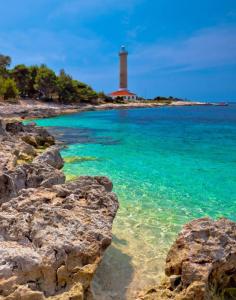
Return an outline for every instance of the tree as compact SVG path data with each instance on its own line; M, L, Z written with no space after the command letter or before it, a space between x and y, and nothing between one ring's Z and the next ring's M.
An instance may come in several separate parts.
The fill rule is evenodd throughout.
M108 101L109 100L103 92L97 94L90 86L82 82L75 80L62 69L57 77L55 72L45 65L37 66L27 66L23 64L16 65L12 70L8 69L12 59L8 56L0 55L0 96L7 98L15 97L19 96L24 98L29 97L33 99L57 99L61 102L66 103L71 103L80 101L89 102L93 102L100 98Z
M15 81L20 92L20 96L23 97L25 97L29 95L30 89L31 74L30 69L23 64L15 66L11 72L11 74Z
M78 94L77 81L73 80L72 77L67 74L66 74L64 70L61 70L58 77L57 81L58 93L58 97L60 102L70 103L75 101L78 100Z
M37 74L35 78L35 82L34 87L39 94L40 97L43 98L48 99L52 99L53 94L57 91L57 78L54 72L45 65L41 65L38 69Z
M81 101L89 102L98 98L98 96L96 92L89 86L81 82L77 81L76 80L77 90L78 96Z
M0 77L0 96L1 96L5 99L14 99L18 96L19 92L17 88L16 84L14 80L10 78L6 78Z
M1 99L4 95L4 78L0 76L0 97Z
M37 94L37 90L35 88L35 84L36 78L38 71L39 67L36 65L34 65L29 67L30 75L29 87L28 94L29 97L35 98Z
M7 56L0 54L0 76L5 76L7 73L7 68L10 66L11 62L11 58L8 56Z

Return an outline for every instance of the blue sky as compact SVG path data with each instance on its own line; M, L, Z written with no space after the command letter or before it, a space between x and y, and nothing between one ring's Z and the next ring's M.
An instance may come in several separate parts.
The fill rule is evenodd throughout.
M230 0L60 0L0 0L0 53L12 56L13 64L24 63L28 65L45 63L58 72L62 67L77 79L87 82L97 90L108 92L118 89L118 52L121 45L125 44L129 52L129 88L142 96L151 97L159 95L180 97L201 100L236 100L236 0Z

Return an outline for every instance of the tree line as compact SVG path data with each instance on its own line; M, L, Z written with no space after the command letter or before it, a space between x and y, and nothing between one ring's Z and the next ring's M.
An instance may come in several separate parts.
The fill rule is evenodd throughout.
M16 65L14 68L10 69L11 61L11 57L0 54L0 98L5 100L10 99L22 98L25 99L36 99L48 101L53 101L61 103L91 102L99 98L106 98L103 92L97 93L88 85L73 78L63 70L60 71L58 75L44 64L40 65L27 66L23 64Z

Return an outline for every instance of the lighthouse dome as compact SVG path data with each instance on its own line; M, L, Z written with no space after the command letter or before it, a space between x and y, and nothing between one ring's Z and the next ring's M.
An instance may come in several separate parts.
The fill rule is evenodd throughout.
M127 53L126 49L124 45L121 46L120 54L128 54L128 51Z

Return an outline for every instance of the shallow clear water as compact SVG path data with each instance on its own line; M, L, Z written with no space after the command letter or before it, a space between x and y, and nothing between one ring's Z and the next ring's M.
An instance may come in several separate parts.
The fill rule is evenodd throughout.
M38 125L46 126L60 139L67 143L69 147L62 151L63 157L69 162L73 156L80 156L71 163L66 163L64 169L67 177L71 178L75 175L105 175L110 177L114 184L114 190L118 195L120 203L120 209L114 224L114 241L112 246L108 251L95 279L94 288L97 294L96 299L133 299L138 290L157 282L163 270L165 256L167 251L183 224L195 218L209 216L213 218L227 217L236 221L236 105L225 107L178 107L88 112L47 119L37 120Z

